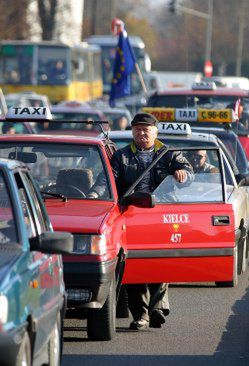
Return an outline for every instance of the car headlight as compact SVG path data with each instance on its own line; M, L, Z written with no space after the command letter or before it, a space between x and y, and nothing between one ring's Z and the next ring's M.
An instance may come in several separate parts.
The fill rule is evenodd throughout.
M7 322L8 316L8 300L6 296L2 295L0 295L0 323L5 324Z
M106 239L105 235L86 235L74 234L74 243L73 254L81 254L104 255L106 252Z

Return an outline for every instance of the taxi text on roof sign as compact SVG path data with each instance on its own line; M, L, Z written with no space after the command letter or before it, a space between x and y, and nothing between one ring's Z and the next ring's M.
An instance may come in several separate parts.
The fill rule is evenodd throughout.
M211 81L213 82L207 82L203 81L203 82L194 83L192 86L192 90L214 90L216 89L216 85L215 82Z
M188 135L192 133L190 125L186 123L175 123L165 122L167 123L160 122L158 125L158 131L161 133L171 134L178 135Z
M49 108L43 107L11 107L8 111L6 115L6 120L22 120L26 121L43 120L52 120L52 116Z
M197 109L176 109L175 112L175 119L176 121L180 121L185 122L183 121L189 122L193 122L197 121L198 116L198 112Z

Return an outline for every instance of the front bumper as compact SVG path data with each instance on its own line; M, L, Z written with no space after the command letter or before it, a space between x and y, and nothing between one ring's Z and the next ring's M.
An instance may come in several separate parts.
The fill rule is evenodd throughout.
M117 258L113 259L114 260L103 262L68 262L64 261L64 279L67 290L69 294L67 301L68 307L100 308L103 306L108 295L112 279L115 274L117 263ZM71 290L81 290L79 289L86 290L89 294L89 296L85 296L84 299L74 300L71 295Z

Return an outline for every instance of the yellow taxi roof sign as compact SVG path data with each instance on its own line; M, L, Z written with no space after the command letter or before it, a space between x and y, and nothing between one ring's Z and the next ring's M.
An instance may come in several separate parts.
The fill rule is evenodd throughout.
M159 121L163 121L174 122L175 120L175 108L171 108L157 107L159 108L151 107L146 107L142 108L143 113L144 112L149 113L156 117L158 120Z
M159 122L203 122L226 123L232 123L238 120L237 116L233 109L225 108L227 109L207 109L199 108L201 109L187 108L175 108L153 107L143 107L142 111L153 115L157 118Z
M10 107L6 115L6 120L13 121L22 121L22 120L27 122L30 121L36 121L38 120L43 121L47 121L52 120L52 115L49 108L45 107L27 107L21 106L17 107Z

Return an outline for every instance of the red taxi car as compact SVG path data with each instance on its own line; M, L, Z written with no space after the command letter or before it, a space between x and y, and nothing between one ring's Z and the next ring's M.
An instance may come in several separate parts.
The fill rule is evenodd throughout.
M113 338L115 330L115 320L116 298L121 282L126 283L187 282L219 282L230 285L235 285L238 248L246 239L247 231L244 220L247 210L248 198L246 190L243 186L238 187L231 168L222 151L218 148L206 148L209 160L216 168L217 173L204 176L195 173L195 179L180 186L174 180L172 176L167 176L152 194L132 193L134 186L129 189L123 197L118 197L110 162L111 157L115 149L114 144L104 135L88 136L22 135L0 136L0 156L22 160L28 164L43 194L54 229L70 231L74 236L74 250L72 255L64 256L64 270L69 306L87 308L87 329L89 338L105 340ZM39 111L43 123L46 115L41 109L33 116L32 109L18 110L14 108L8 119L34 118ZM98 185L99 181L103 182L97 198L89 198L88 193ZM193 154L198 148L181 148L183 155ZM171 148L164 148L160 154L159 161ZM156 162L147 167L149 171ZM139 183L141 176L135 184Z

